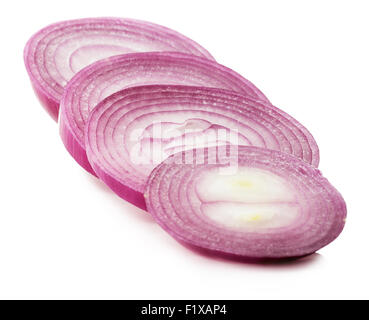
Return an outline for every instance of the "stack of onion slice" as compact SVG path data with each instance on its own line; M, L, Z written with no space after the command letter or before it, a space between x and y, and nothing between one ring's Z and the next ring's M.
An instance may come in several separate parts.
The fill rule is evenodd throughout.
M187 54L179 53L161 52L163 53L138 53L114 56L97 62L87 67L74 76L66 87L60 105L61 110L59 120L61 137L67 149L77 162L90 173L94 173L86 156L84 142L84 128L89 114L94 107L104 98L122 89L134 86L149 84L173 84L223 88L244 94L253 98L268 101L266 97L250 82L235 72L213 61Z
M295 157L282 152L253 147L240 147L232 152L226 147L190 150L175 154L157 166L150 176L145 193L148 211L163 228L176 239L196 248L202 248L219 254L232 255L251 258L282 258L303 256L314 252L334 240L341 232L345 223L346 213L345 203L341 196L321 174L319 170ZM187 162L183 159L193 159Z
M319 158L317 146L312 136L304 127L291 117L269 104L225 90L200 87L155 85L151 86L134 87L120 91L103 100L90 114L86 129L86 148L89 162L97 175L122 198L144 209L145 205L143 194L147 178L154 167L170 155L183 150L214 145L250 145L283 151L294 155L314 165L318 164Z
M343 229L346 217L346 204L338 192L318 171L319 151L315 140L306 128L289 115L272 105L262 92L238 73L216 62L206 50L190 39L174 31L152 23L128 19L112 18L92 18L60 22L42 29L29 40L24 51L25 64L34 89L42 104L54 119L58 119L62 141L73 158L85 169L98 177L119 196L140 208L148 211L163 229L183 244L228 257L259 258L281 258L300 257L312 253L333 241Z
M24 60L35 91L41 102L52 117L56 120L58 116L59 103L64 88L67 83L79 70L96 61L114 55L136 52L163 51L169 51L182 52L206 58L213 59L211 55L202 47L190 39L168 28L147 22L129 19L111 18L88 18L61 22L49 26L36 33L27 43L24 53Z

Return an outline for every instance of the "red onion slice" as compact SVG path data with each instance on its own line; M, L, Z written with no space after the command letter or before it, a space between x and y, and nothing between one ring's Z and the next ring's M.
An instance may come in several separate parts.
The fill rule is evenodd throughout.
M179 33L162 26L138 20L115 18L89 18L61 22L53 24L37 32L28 42L25 48L24 55L25 64L35 91L42 104L52 117L57 120L60 99L65 85L79 70L96 61L107 57L124 53L158 51L171 51L182 52L213 59L207 51L195 42Z
M333 241L341 232L344 226L346 217L346 205L340 194L321 174L319 170L291 155L277 151L254 147L241 146L232 151L227 147L191 150L175 154L156 167L151 174L146 187L145 196L148 210L163 229L177 240L190 246L204 249L223 256L237 256L249 258L277 258L298 257L313 253Z
M152 84L173 84L212 87L227 89L251 96L257 99L268 101L265 97L254 85L233 71L213 61L182 53L163 53L140 53L121 55L99 61L87 67L73 77L66 87L60 104L61 110L59 120L61 137L67 149L79 164L91 173L94 173L86 157L84 142L84 128L90 111L104 98L122 89L133 86Z
M229 91L213 88L182 86L153 85L149 86L134 87L117 92L104 100L91 112L86 128L86 147L88 159L97 175L119 196L145 210L143 193L148 176L155 166L173 153L197 147L205 147L221 145L251 145L278 150L292 154L303 159L307 162L317 165L319 160L318 148L312 136L304 127L291 117L269 104Z

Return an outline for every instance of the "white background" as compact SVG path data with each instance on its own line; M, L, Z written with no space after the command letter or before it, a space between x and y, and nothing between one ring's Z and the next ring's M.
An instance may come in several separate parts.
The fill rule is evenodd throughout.
M369 298L369 205L368 119L369 111L369 7L367 1L189 1L138 1L94 1L41 1L3 1L0 14L0 95L1 101L0 133L1 138L0 255L0 298L72 298L152 299L187 298L197 299L342 298ZM288 112L309 128L321 148L321 171L343 195L348 205L348 220L344 231L336 241L313 256L291 263L255 265L219 260L196 254L181 246L158 227L148 215L115 196L107 187L80 168L68 154L60 140L56 123L43 110L33 93L23 63L22 52L27 39L40 28L55 21L90 16L122 16L152 21L174 29L194 39L210 51L219 62L234 69L255 83L275 105Z

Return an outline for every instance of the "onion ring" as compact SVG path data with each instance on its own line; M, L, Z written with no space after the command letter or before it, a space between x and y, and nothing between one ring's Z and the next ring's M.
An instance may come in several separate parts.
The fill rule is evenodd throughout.
M59 120L61 137L68 151L77 162L90 173L94 174L86 156L84 141L84 128L90 111L104 98L122 89L134 86L152 84L190 85L197 86L222 88L238 92L265 101L269 100L251 83L233 71L213 61L195 56L182 53L158 52L152 53L137 53L114 56L97 62L85 68L74 76L66 87L60 105L60 113Z
M212 88L180 86L153 85L149 86L133 87L117 92L104 100L90 113L85 133L85 143L89 162L97 175L115 192L124 199L143 209L146 209L143 194L147 178L154 167L173 153L192 148L225 145L249 145L278 150L291 154L317 166L319 159L318 148L311 134L293 118L267 103L226 90Z
M60 100L66 83L82 68L100 59L119 54L135 52L164 51L170 51L183 52L204 57L210 59L214 59L207 51L195 42L177 32L162 26L147 22L129 19L113 18L89 18L61 22L50 25L36 33L27 43L24 52L24 58L26 67L36 94L44 107L53 118L57 120Z
M230 152L228 146L197 149L177 153L158 165L151 174L146 187L145 196L148 210L161 227L177 240L191 247L203 249L224 257L263 258L288 258L304 256L312 253L332 242L342 232L346 218L346 205L338 191L321 175L320 171L301 160L286 153L257 147L239 146L237 152ZM234 167L236 171L226 174L223 170ZM183 162L191 157L193 161Z

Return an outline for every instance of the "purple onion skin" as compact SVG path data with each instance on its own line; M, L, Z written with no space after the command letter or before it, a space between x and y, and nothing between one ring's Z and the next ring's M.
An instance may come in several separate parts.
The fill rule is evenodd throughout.
M28 52L29 48L29 43L31 42L28 42L25 48L24 52L24 56L25 66L29 76L31 83L31 85L40 103L45 110L56 122L58 121L59 105L59 101L57 101L47 92L40 86L37 80L32 72L29 64L27 61ZM31 41L32 37L30 40Z
M59 121L59 133L66 148L69 153L75 160L78 164L88 172L96 177L97 176L88 159L85 151L80 144L76 139L71 130L67 127L67 123L64 121ZM59 114L62 116L62 113Z
M309 253L305 255L299 256L284 257L270 258L262 258L248 257L221 252L215 252L209 249L207 249L193 245L190 245L180 240L176 241L182 245L182 246L196 254L200 255L207 258L212 259L223 261L230 261L238 263L252 264L263 265L275 265L290 264L298 260L309 257L313 257L314 254L316 254L315 252Z
M99 165L94 164L93 169L97 173L93 173L98 177L107 185L108 185L110 189L120 197L125 200L143 210L147 211L145 199L143 194L133 189L128 186L121 183L115 179L114 179L98 166Z

